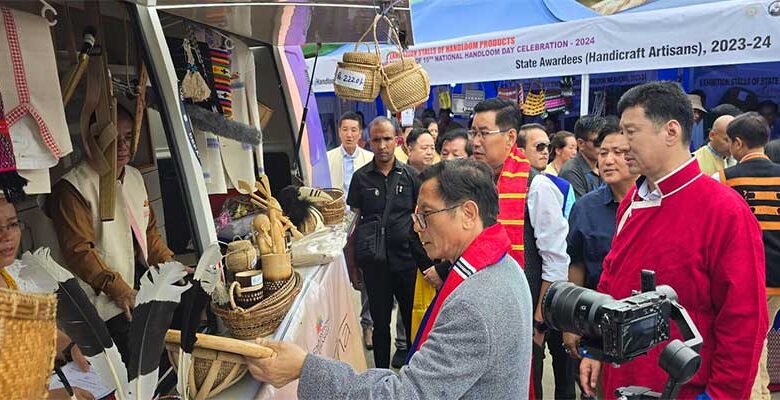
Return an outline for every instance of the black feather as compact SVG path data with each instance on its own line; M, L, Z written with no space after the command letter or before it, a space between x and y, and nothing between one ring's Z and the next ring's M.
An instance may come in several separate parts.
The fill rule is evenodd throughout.
M191 288L183 294L181 302L184 310L181 316L181 348L187 353L192 353L196 340L196 334L201 322L201 314L209 302L210 297L202 288L199 280L193 280Z
M72 278L60 283L56 293L58 298L57 311L58 326L76 343L86 358L94 356L113 346L113 341L105 324L90 301L76 280Z
M132 353L128 365L128 380L132 382L136 378L149 374L159 367L160 357L164 348L164 341L173 313L177 307L177 303L164 301L145 303L140 305L133 310L133 320L131 324L129 345Z
M281 206L284 213L297 228L304 222L313 203L307 200L302 200L298 198L298 186L290 185L281 190L276 197Z

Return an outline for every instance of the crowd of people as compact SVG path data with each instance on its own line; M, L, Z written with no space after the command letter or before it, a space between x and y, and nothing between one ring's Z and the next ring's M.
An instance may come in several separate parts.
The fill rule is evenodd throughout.
M344 363L312 355L292 344L261 340L277 352L274 358L250 361L250 372L258 379L279 386L298 378L300 398L576 398L578 384L583 397L614 398L617 387L644 386L661 393L667 377L658 363L662 345L620 367L583 356L578 335L549 329L543 322L542 297L553 281L566 281L622 299L640 289L640 270L654 270L657 283L672 286L702 336L701 367L692 380L683 386L679 398L769 399L766 344L768 321L780 308L780 233L780 165L774 163L779 145L768 142L777 123L769 111L745 112L727 103L709 111L714 122L701 147L691 149L695 126L707 111L674 82L653 82L634 87L621 96L616 116L581 116L572 131L549 132L542 124L524 124L517 104L501 99L488 99L475 106L469 129L443 128L430 119L402 129L394 118L376 117L367 128L372 158L367 160L356 139L363 128L359 116L348 112L339 120L342 145L328 154L334 183L348 192L347 204L360 218L347 253L353 285L365 289L363 320L366 344L373 344L375 368L359 375ZM406 364L397 375L390 369L390 316L396 302L405 345L392 358L394 368ZM552 357L555 393L542 393L545 346ZM421 306L424 310L418 322L412 317ZM673 326L672 337L681 337Z

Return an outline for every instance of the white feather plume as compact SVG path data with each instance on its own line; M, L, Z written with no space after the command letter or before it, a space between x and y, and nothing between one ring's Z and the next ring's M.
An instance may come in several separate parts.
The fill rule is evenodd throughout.
M141 286L136 298L136 306L153 301L168 301L178 303L183 292L190 288L191 284L180 286L174 285L186 276L186 269L184 265L176 261L170 261L159 265L158 268L150 268L141 280Z
M298 190L298 200L307 200L313 203L322 202L330 202L334 199L326 192L322 190L310 187L301 186Z
M52 259L49 248L42 247L36 250L34 253L26 252L22 255L22 262L25 267L20 270L20 278L24 280L34 282L40 289L50 293L56 292L59 282L64 282L69 279L73 278L73 275Z
M72 274L57 263L51 256L49 248L41 247L33 253L25 252L22 256L22 261L25 267L20 270L20 278L34 282L40 289L52 293L58 290L60 284L75 278ZM97 354L86 358L105 385L113 382L117 389L117 398L121 400L125 398L124 391L127 386L127 370L116 347L113 343L112 346Z
M218 243L212 243L204 252L201 257L195 270L193 278L196 280L200 281L201 288L210 296L214 293L215 287L219 283L220 277L219 269L222 256L220 248Z

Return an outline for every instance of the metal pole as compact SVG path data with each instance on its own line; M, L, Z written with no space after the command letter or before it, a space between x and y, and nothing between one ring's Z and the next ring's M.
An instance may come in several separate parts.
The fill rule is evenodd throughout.
M590 78L589 74L581 74L581 83L580 106L580 116L588 115L589 111L589 106Z

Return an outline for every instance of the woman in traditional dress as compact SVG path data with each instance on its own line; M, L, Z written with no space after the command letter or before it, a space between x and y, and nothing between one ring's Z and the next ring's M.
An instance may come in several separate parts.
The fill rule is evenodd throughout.
M0 278L0 288L18 290L23 292L38 293L43 292L34 283L20 279L19 272L24 266L16 257L20 246L22 227L13 204L0 195ZM89 364L78 348L63 332L58 331L57 344L57 358L61 360L74 360L80 368L86 372L89 368ZM49 400L71 399L65 389L56 389L49 392ZM74 397L79 400L95 400L89 392L74 386Z

